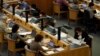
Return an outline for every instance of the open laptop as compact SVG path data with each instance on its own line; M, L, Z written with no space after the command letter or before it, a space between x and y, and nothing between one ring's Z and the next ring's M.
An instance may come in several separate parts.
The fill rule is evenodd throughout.
M48 41L48 46L51 47L55 47L55 46L54 42L50 41L49 43Z
M54 27L50 26L49 25L46 29L48 32L54 35L56 34L56 31Z

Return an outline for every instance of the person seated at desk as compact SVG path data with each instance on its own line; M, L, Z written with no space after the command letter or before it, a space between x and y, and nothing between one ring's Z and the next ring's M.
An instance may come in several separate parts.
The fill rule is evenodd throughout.
M18 8L21 9L30 9L30 7L28 3L24 0L19 0L18 3L17 7L16 5L17 10Z
M59 4L61 7L60 9L63 11L68 11L68 1L66 0L55 0L55 2Z
M87 9L86 8L84 12L86 12L84 17L86 17L86 20L85 21L87 21L85 22L86 23L86 27L89 32L95 32L96 29L96 25L95 25L95 19L94 19L94 15L96 13L96 10L94 9L94 3L90 2ZM89 14L87 15L87 14ZM84 19L85 19L85 18Z
M14 24L12 28L12 32L10 34L10 38L16 41L16 48L24 48L25 44L24 42L20 40L21 37L17 32L19 28L19 25L15 24ZM18 40L19 38L19 42Z
M40 42L43 40L43 36L42 35L40 35L39 34L35 36L35 39L30 44L29 47L30 47L30 50L35 51L38 53L38 55L42 55L42 54L39 54L40 51L44 51L41 45L40 45ZM36 55L37 55L37 54Z
M88 32L93 33L91 32L95 33L96 31L96 27L95 22L94 15L96 12L94 9L94 5L91 1L91 3L89 3L88 7L84 9L85 8L81 8L78 14L80 24L81 23L84 27L85 25L85 29L86 28Z
M89 44L90 49L92 44L92 42L91 44L92 40L90 37L89 37L87 32L82 30L80 27L76 27L75 30L74 38L80 40L84 39L84 41L85 41L88 46Z
M26 15L25 15L26 10L28 12L28 15L30 18L31 16L36 16L39 15L39 12L30 6L25 0L19 0L18 5L16 6L16 9L19 9L17 10L18 12L15 12L21 15L20 16L22 16L25 17ZM20 10L22 10L21 12ZM19 13L18 12L19 12Z

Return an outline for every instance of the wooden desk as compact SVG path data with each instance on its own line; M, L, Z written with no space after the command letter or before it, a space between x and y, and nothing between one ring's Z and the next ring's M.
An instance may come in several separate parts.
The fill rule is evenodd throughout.
M94 5L96 9L100 10L100 4L96 4Z
M4 0L4 3L13 4L17 4L18 2L18 0Z
M50 34L48 32L45 32L45 31L41 31L40 28L36 26L36 24L35 24L34 23L32 24L32 23L27 23L25 22L26 21L21 18L21 17L15 15L14 17L11 12L7 11L6 9L3 9L3 10L7 14L7 16L14 20L16 23L28 30L27 30L32 31L32 29L37 31L36 32L44 36L44 37L52 38L53 41L55 42L55 44L64 48L64 51L58 53L52 54L52 55L45 55L45 56L62 56L63 55L63 56L84 56L85 55L85 56L90 56L90 53L89 52L90 52L89 47L87 45L82 46L75 49L75 48L70 48L70 47L68 43L65 43L64 41L61 40L59 41L57 40L57 37L54 36ZM71 55L71 54L76 54L76 55ZM87 52L86 54L85 52ZM80 53L80 55L78 55ZM78 51L78 50L80 50ZM9 15L9 16L8 15ZM80 52L81 52L81 53Z
M7 12L7 16L13 20L15 20L13 21L26 29L30 31L35 30L36 30L37 33L39 33L45 37L47 37L52 38L52 39L55 43L55 44L64 48L64 51L60 53L58 53L55 55L61 54L62 56L63 52L64 52L64 53L68 51L69 49L69 44L67 44L62 41L57 41L56 37L51 35L44 31L41 31L40 28L39 28L34 24L24 22L26 21L20 17L17 16L19 15L15 16L17 15L13 16L12 13L4 9L3 9L6 14ZM46 55L44 56L48 56L50 55ZM12 16L9 16L10 15ZM51 56L52 56L52 55L51 54ZM66 56L66 55L65 54L65 56Z

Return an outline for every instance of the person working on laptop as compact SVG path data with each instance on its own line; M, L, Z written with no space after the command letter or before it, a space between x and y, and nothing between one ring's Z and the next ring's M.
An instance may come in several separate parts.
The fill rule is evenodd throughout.
M20 41L21 37L18 33L19 27L19 25L15 24L12 26L12 32L10 34L10 38L16 41L17 43L16 44L16 48L24 48L24 47L26 44L22 41L21 40ZM19 39L19 42L18 40Z
M18 2L18 6L17 4L16 8L23 9L30 9L30 7L28 3L24 0L19 0Z
M30 43L29 48L30 46L30 50L34 51L38 54L35 55L43 55L39 52L42 51L44 51L41 45L40 46L40 42L43 40L43 36L39 34L37 35L36 35L34 40Z

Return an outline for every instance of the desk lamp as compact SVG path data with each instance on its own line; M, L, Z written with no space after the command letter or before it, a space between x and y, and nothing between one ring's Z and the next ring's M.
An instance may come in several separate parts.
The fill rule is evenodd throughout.
M69 26L69 22L68 25L63 25L64 28L69 29L73 29Z
M42 31L44 29L43 20L43 18L40 19L41 23L41 27L40 27Z
M47 17L40 17L39 21L41 22L41 27L40 27L42 31L45 27L44 22ZM46 22L45 24L47 24Z
M55 24L53 24L53 26L51 23L52 18L47 16L45 17L40 17L42 18L41 23L41 28L45 28L50 25L51 25L54 27L55 27ZM55 28L54 31L51 33L55 33Z
M26 18L26 24L28 21L28 17L29 11L26 10L25 12Z
M25 12L26 22L27 24L28 20L28 16L30 12L30 11L33 12L30 10L26 10L22 12ZM34 10L33 9L33 11L34 11ZM37 13L37 12L36 11L36 13ZM35 15L35 14L34 13L34 15ZM37 17L37 14L36 15Z
M12 12L14 16L15 14L15 4L12 4Z
M61 38L61 31L64 31L64 33L68 34L67 30L63 27L65 26L62 26L58 27L58 40L62 39Z
M26 24L28 21L28 15L30 11L31 10L25 10L21 12L20 16L24 15L23 14L23 12L25 12Z
M58 40L62 39L61 38L61 27L58 27Z

